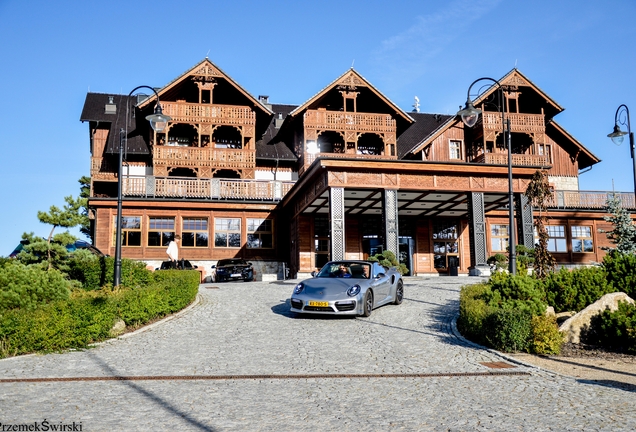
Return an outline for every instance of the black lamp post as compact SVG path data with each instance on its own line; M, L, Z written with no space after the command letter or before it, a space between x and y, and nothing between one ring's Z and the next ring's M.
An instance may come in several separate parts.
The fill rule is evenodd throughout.
M121 252L122 234L121 230L122 210L122 180L123 154L127 141L128 108L126 114L126 129L120 129L120 136L118 173L118 188L117 205L116 228L116 242L113 285L116 287L120 285L121 279ZM154 113L146 117L154 131L158 132L162 132L172 118L163 114L159 99L159 96L153 88L148 86L138 86L131 91L126 99L127 108L129 100L134 92L142 88L146 88L152 90L158 99L155 108Z
M510 119L505 119L505 106L503 92L503 87L499 81L488 77L483 77L474 81L469 87L467 94L467 100L464 108L457 113L468 127L472 128L477 122L482 111L475 108L470 98L470 92L474 84L483 80L489 80L498 86L498 104L493 104L501 114L503 131L508 152L508 169L509 201L509 271L513 276L516 272L516 252L514 224L514 200L512 176L512 157L510 123Z
M633 162L634 180L634 191L636 196L636 165L634 135L631 131L629 109L625 104L621 104L618 108L615 114L615 124L613 132L607 135L617 145L621 145L625 135L629 135L630 145L630 151ZM627 126L627 132L622 131L619 126L619 123ZM625 120L621 120L620 114L622 109L625 113Z

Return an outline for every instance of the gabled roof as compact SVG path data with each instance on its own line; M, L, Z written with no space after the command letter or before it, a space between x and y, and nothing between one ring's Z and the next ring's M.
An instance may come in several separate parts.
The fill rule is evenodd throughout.
M410 114L416 121L404 132L398 137L397 142L398 159L402 159L407 154L417 152L424 142L429 142L437 136L439 131L445 130L448 123L451 123L456 116L448 115L421 113L412 113Z
M316 101L336 86L343 85L368 88L385 103L391 107L400 116L409 123L414 122L413 118L378 90L355 70L351 68L304 103L291 112L289 115L293 117L303 112Z
M575 147L578 147L579 153L578 157L579 163L579 169L583 169L600 162L601 160L589 150L580 142L575 138L561 126L553 120L546 125L546 129L552 127L559 133L575 145Z
M253 96L207 58L205 59L190 69L183 73L175 79L157 91L158 92L160 99L162 94L170 90L189 76L220 78L224 79L250 100L265 113L271 116L273 113L270 109L261 103L258 99ZM154 93L138 105L141 108L147 106L155 97Z
M256 159L271 160L297 161L297 157L287 145L279 134L280 130L280 125L287 115L297 107L297 105L290 105L272 104L272 111L281 114L282 119L272 118L268 127L264 134L256 143ZM279 128L275 127L278 119Z

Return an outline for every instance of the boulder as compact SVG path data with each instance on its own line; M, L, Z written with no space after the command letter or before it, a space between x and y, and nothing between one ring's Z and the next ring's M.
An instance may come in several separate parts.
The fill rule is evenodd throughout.
M118 319L110 330L109 333L111 337L115 337L121 335L126 329L126 325L124 321L120 319Z
M581 340L581 331L585 329L589 329L591 318L596 315L607 309L613 311L617 310L619 301L626 301L632 304L635 301L624 293L619 292L605 295L595 302L565 321L558 329L565 334L567 342L580 344Z
M545 314L547 316L556 316L556 314L554 308L551 306L547 306Z
M571 311L567 311L565 312L561 312L556 314L556 319L559 326L565 322L566 320L570 318L576 314L576 312Z

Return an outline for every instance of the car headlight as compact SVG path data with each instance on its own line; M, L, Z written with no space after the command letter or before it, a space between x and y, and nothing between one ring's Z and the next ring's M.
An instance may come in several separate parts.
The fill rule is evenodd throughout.
M297 284L294 289L294 294L299 294L303 291L304 287L304 285L301 281L301 283Z
M347 295L351 297L355 296L360 293L361 289L360 285L356 284L348 289L347 291Z

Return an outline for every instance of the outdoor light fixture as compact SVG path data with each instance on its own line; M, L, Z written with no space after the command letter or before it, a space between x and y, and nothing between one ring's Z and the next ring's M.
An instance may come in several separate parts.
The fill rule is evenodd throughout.
M503 87L499 81L488 77L483 77L474 81L469 87L467 94L467 100L464 108L457 113L467 127L472 128L477 122L483 110L475 108L470 96L470 92L474 84L480 81L485 80L491 81L498 89L498 103L493 104L501 114L503 132L508 152L508 189L509 224L509 273L513 275L516 273L516 246L514 226L514 198L512 176L512 159L510 123L510 119L505 119L505 107L503 91Z
M624 140L624 135L629 135L630 147L630 151L633 162L634 182L634 191L636 195L636 161L635 154L636 150L634 140L634 135L631 131L629 109L625 104L621 104L616 111L615 116L615 124L613 132L607 135L617 145L621 145ZM627 132L622 131L619 126L619 123L627 126ZM620 115L624 113L624 118Z
M126 113L126 128L121 128L120 133L119 158L118 171L118 188L117 205L116 228L116 240L114 271L113 286L118 287L121 281L121 255L122 229L121 225L122 221L122 184L123 156L127 141L128 118L129 120L128 109L129 101L134 92L142 88L146 88L152 90L157 98L155 109L153 114L146 116L146 120L148 120L153 130L157 132L161 132L166 128L167 124L172 118L163 114L158 95L154 88L147 86L138 86L131 91L126 99L127 108Z

